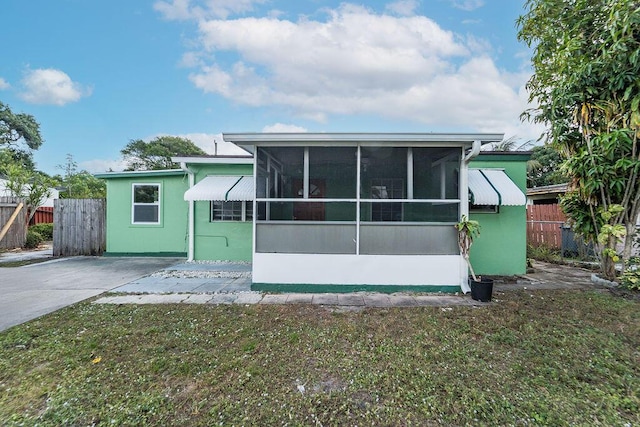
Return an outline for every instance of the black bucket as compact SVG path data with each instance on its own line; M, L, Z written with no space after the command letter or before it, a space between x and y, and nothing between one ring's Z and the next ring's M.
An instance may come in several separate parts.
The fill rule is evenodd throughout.
M493 279L483 278L477 281L476 281L471 278L469 280L471 291L471 296L473 300L484 302L490 302L492 297L493 285Z

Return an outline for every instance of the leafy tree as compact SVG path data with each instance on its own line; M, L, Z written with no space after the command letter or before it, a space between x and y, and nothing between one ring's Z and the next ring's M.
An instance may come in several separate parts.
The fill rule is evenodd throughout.
M5 148L0 148L0 152L4 155L8 155L8 158L11 163L15 163L20 165L26 169L35 171L36 167L31 150L23 150L18 148L12 147L7 147ZM5 173L3 166L4 165L0 165L0 174Z
M568 182L568 178L561 173L560 166L564 162L559 152L548 145L533 147L531 158L529 163L530 167L527 174L527 187L531 188L541 186L564 183Z
M60 185L65 188L60 195L61 198L72 198L76 199L95 198L106 198L106 185L104 181L94 177L92 174L85 170L78 171L78 166L71 154L67 154L65 164L57 166L64 171L64 176L59 178Z
M37 150L42 144L43 140L40 133L39 125L33 116L24 113L14 114L8 106L0 102L0 151L10 154L13 163L17 162L28 169L35 169L31 150ZM1 169L0 173L5 173Z
M204 151L198 147L191 141L187 139L173 136L160 136L148 142L139 139L130 141L125 148L120 151L127 164L126 170L152 170L169 169L177 167L177 164L171 161L171 156L182 156L207 155Z
M528 140L529 141L521 142L515 135L500 141L489 144L491 151L497 151L501 152L512 151L520 151L525 150L532 145L532 141Z
M534 73L527 85L530 92L530 100L539 107L525 112L522 116L549 126L545 137L566 157L561 169L570 179L571 188L562 204L577 231L588 239L600 243L602 267L605 278L615 278L616 244L626 233L623 261L630 257L636 219L640 211L640 148L637 141L640 128L640 5L637 0L527 0L526 5L527 12L518 19L519 39L534 49L532 58Z
M37 209L50 195L50 189L54 183L46 174L30 169L25 168L23 165L13 161L9 154L6 152L0 152L0 163L3 164L3 170L7 181L6 186L13 197L17 197L25 201L26 208L28 213L27 224L31 220Z
M0 145L16 145L20 142L24 142L29 149L35 150L39 148L43 141L40 133L39 126L34 117L25 113L14 114L8 106L0 102Z

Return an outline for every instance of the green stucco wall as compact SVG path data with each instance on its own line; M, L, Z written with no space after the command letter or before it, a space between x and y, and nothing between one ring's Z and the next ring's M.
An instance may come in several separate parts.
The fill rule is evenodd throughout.
M222 221L210 222L210 201L196 201L194 207L195 211L194 232L195 239L194 250L194 260L229 260L250 261L252 257L252 222ZM203 165L189 165L190 169L195 172L196 183L200 181L209 175L252 175L253 165L236 165L232 164L222 165Z
M526 206L500 206L499 213L471 213L470 218L479 221L481 228L480 235L475 239L472 247L470 259L477 275L514 275L526 273ZM497 168L502 169L526 195L526 163L529 158L527 154L518 155L512 154L490 154L488 155L481 155L471 162L470 168Z
M107 255L153 255L188 256L188 202L184 200L184 193L190 187L187 173L151 172L147 173L132 173L102 174L98 176L107 182ZM221 221L217 222L210 222L210 201L196 201L194 205L194 260L233 260L250 261L252 256L252 222ZM132 224L132 183L152 183L161 184L160 225ZM237 164L190 164L189 168L195 173L196 184L209 175L252 175L253 165Z
M183 199L184 192L188 189L188 180L185 174L163 175L146 175L139 174L132 176L120 176L107 179L107 205L106 234L107 255L159 255L186 256L187 250L187 223L188 205ZM132 187L133 183L147 183L160 184L160 224L132 224Z

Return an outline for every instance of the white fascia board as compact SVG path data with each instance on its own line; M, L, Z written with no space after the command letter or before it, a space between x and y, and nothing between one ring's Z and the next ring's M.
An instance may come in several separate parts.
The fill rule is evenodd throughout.
M110 172L94 173L93 176L97 178L103 179L110 178L117 178L133 176L156 176L173 175L177 175L184 174L185 171L182 169L165 169L161 170L147 170L125 171L114 171Z
M219 157L171 157L172 161L177 163L194 164L242 164L253 165L253 157L248 155L248 156Z
M362 143L381 144L410 144L449 145L453 146L462 145L470 145L477 139L484 144L503 140L504 134L491 133L224 133L222 139L243 147L255 145L306 145Z

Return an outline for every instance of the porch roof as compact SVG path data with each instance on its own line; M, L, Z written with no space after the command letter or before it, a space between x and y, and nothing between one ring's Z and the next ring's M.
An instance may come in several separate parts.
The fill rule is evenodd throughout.
M184 200L189 201L252 201L254 198L254 182L252 176L208 176L186 191L184 195Z
M483 144L502 140L504 135L496 133L224 133L223 137L225 141L232 142L251 152L252 147L258 145L294 146L352 145L361 144L384 145L415 145L458 146L471 146L474 141L479 141Z
M506 174L503 170L493 169L469 169L468 182L473 204L478 205L493 205L516 206L522 206L526 204L526 198L524 194L510 178Z

